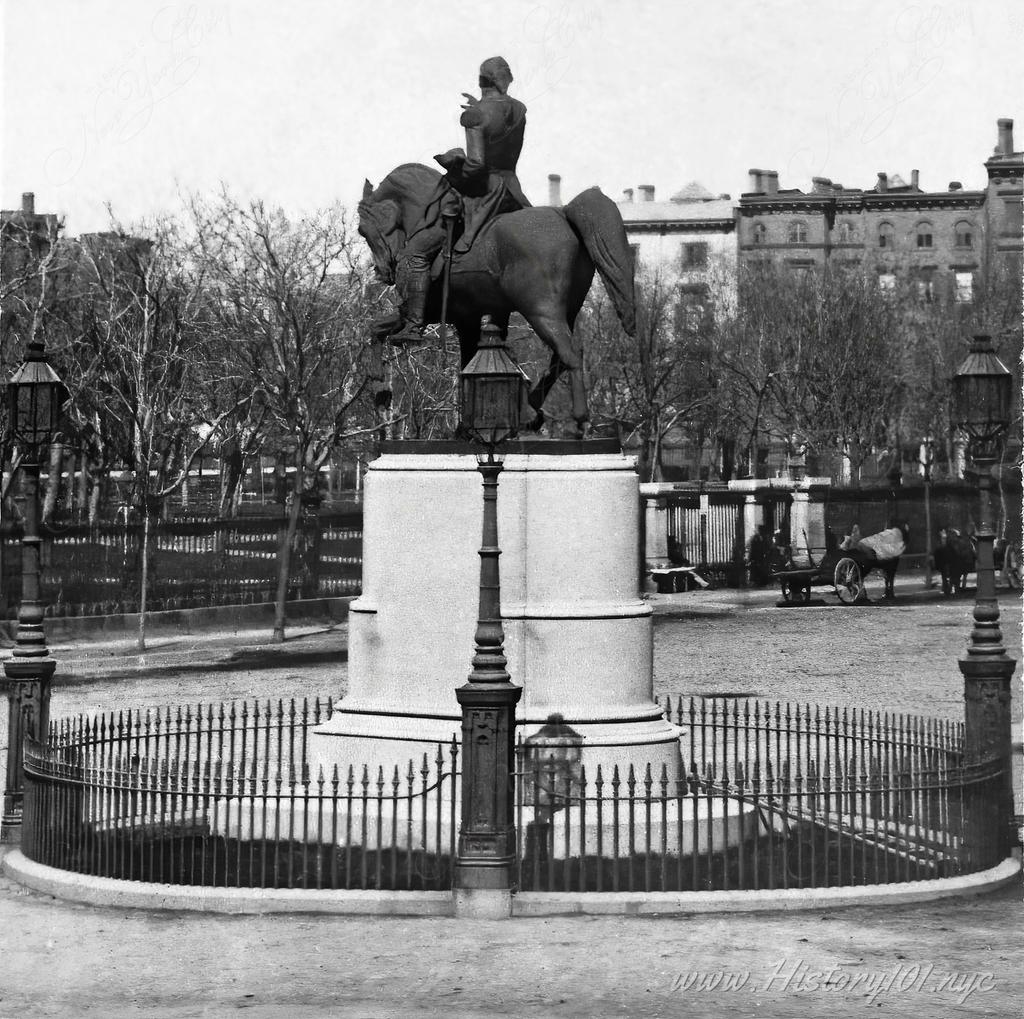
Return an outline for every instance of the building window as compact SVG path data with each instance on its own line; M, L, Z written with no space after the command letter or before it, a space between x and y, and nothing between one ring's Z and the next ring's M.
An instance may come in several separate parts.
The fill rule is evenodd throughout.
M694 333L700 332L704 319L704 306L693 297L684 297L675 307L675 324L677 332Z
M888 272L880 272L878 275L878 282L879 290L884 293L890 293L895 291L896 283L896 278L894 273Z
M957 303L971 303L973 300L973 272L955 272L955 299Z
M753 238L753 243L757 245L765 243L767 230L763 222L754 224L752 236Z
M845 221L839 224L838 231L838 243L852 243L854 240L854 230L851 223Z
M893 249L895 246L895 232L892 224L884 222L879 225L878 234L878 247L884 249Z
M934 300L934 281L931 274L918 276L917 283L917 289L918 299L924 303L932 303Z
M790 224L788 230L788 241L792 244L803 244L807 242L807 229L806 224L800 221L797 221Z
M708 259L708 244L705 242L694 242L682 244L682 269L688 269L702 268L707 265Z
M920 249L931 249L933 244L932 226L928 223L921 223L916 228L916 246Z
M966 221L962 221L956 224L955 231L955 246L959 248L973 248L973 233L972 224Z

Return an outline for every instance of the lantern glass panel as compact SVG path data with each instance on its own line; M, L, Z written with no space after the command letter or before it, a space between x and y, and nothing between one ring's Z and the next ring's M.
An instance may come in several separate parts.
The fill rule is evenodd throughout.
M471 375L463 379L463 420L469 431L482 442L492 444L500 442L514 434L517 425L516 414L518 403L519 377Z
M53 386L44 383L33 387L36 392L36 403L32 425L36 441L43 442L47 441L47 435L51 432L53 421Z
M1010 375L987 375L965 375L957 377L955 391L955 410L956 422L969 437L984 440L992 437L1006 428L1010 418L1012 394L1012 384Z

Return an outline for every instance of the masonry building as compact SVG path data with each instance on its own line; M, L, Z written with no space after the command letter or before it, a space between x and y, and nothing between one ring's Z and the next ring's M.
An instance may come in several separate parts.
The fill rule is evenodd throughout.
M799 273L829 265L863 268L876 273L881 289L894 288L899 279L913 284L922 300L971 301L984 273L1005 269L1020 275L1024 154L1014 149L1012 119L999 119L996 152L984 163L988 177L986 187L972 190L953 180L942 190L924 190L918 169L911 170L909 182L899 175L880 171L873 188L849 188L824 177L814 177L810 192L781 188L777 171L750 169L750 191L741 195L738 211L738 257L742 265L768 259Z

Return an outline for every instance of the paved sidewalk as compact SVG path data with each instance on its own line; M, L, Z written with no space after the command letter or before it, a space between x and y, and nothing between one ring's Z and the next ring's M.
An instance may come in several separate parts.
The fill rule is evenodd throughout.
M347 621L301 620L288 623L285 642L274 643L268 626L236 628L221 627L181 634L173 628L156 629L147 634L145 652L138 652L136 635L111 635L102 631L49 643L50 654L59 661L59 676L54 678L57 685L84 679L138 671L155 672L191 667L207 667L229 664L242 668L245 659L257 656L300 662L321 635L347 635ZM0 649L0 663L13 655L13 649Z

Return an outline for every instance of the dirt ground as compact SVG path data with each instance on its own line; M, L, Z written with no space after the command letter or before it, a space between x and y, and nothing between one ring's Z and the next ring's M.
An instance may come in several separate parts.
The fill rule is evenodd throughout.
M982 898L908 907L866 907L786 915L520 919L500 922L295 916L221 917L74 906L28 891L0 880L0 1019L9 1016L222 1016L244 1008L256 1016L683 1016L779 1016L889 1014L903 1016L1018 1016L1024 995L1024 926L1019 885ZM963 681L955 665L969 635L971 602L937 598L906 577L894 607L776 609L772 592L709 592L655 598L656 689L661 693L745 693L768 698L961 718ZM154 634L149 653L140 661L127 643L98 638L54 647L64 677L53 693L53 714L186 701L344 692L346 627L308 620L284 646L265 645L266 633ZM1011 655L1021 655L1021 619L1018 599L1006 592L1002 599L1004 637ZM1014 680L1014 729L1020 741L1020 670Z
M335 917L221 917L121 911L63 904L0 883L1 1016L220 1017L244 1008L252 1017L385 1016L544 1016L601 1017L893 1015L903 1017L1015 1016L1024 997L1023 932L1018 888L974 900L902 908L861 908L790 915L684 916L664 919L560 918L482 922L429 919L370 919Z

